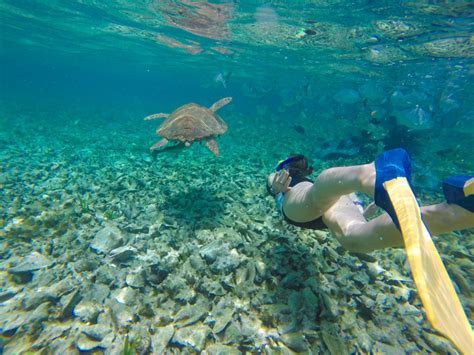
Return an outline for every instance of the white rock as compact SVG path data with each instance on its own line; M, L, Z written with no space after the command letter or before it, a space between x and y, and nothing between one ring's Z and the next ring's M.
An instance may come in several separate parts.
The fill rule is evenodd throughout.
M80 301L75 307L73 313L74 315L84 322L91 322L95 320L100 312L100 310L99 305L93 302L87 301Z
M209 327L201 325L196 326L192 326L184 328L177 330L172 339L172 342L182 346L190 347L195 350L200 352L204 348L205 342L211 331Z
M13 274L27 273L30 272L45 268L52 265L54 263L46 257L39 253L35 251L30 254L22 259L20 263L14 267L10 268L8 271Z
M132 305L134 304L136 299L137 293L134 289L129 287L126 287L121 289L115 297L116 301L122 304L128 305Z
M130 261L136 255L137 251L137 249L133 247L129 246L123 246L114 249L110 251L109 256L116 262L123 262Z
M140 288L145 286L145 277L144 272L142 268L138 268L138 269L133 271L126 276L126 284L129 286L136 288Z
M153 352L153 354L163 354L169 342L173 336L175 332L173 325L169 325L165 327L158 328L154 335L152 336L151 341Z
M100 230L96 235L91 245L92 249L99 253L104 253L106 254L112 250L119 247L124 244L124 239L119 229L115 227L111 226L107 226Z
M88 337L84 334L81 334L77 340L76 339L76 344L77 348L81 351L90 351L100 347L101 343L93 340Z

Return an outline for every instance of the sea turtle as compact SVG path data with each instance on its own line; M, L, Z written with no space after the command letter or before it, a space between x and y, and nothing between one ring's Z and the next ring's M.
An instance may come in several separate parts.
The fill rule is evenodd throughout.
M152 120L158 118L167 118L158 128L156 134L164 138L149 148L154 150L164 146L170 141L178 141L185 144L188 147L195 141L205 140L208 148L217 156L219 155L219 148L214 138L227 132L227 125L215 112L222 107L231 102L232 97L226 97L214 103L209 109L198 104L192 103L187 104L180 107L170 114L161 113L155 114L145 117L145 120Z

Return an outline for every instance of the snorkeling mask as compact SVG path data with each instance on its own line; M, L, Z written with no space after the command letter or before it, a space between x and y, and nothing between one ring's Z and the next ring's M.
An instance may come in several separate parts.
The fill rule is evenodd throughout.
M301 160L305 159L304 155L300 154L299 154L292 156L284 160L280 160L278 163L278 164L275 169L276 173L277 172L284 169L286 170L290 170L289 169L290 164Z

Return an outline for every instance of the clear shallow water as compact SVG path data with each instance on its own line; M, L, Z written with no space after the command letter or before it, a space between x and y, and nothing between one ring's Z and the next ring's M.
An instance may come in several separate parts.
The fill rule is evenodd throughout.
M344 339L348 351L380 349L381 343L419 351L438 349L431 343L423 345L429 337L413 324L413 341L401 335L391 343L369 326L370 343L347 318L334 328L323 328L329 319L325 291L341 304L341 314L357 313L356 324L368 325L361 301L354 305L342 300L351 292L341 292L337 281L366 268L339 249L335 240L282 226L262 188L262 181L278 160L295 151L309 155L317 172L331 166L367 162L385 149L403 145L413 155L415 188L422 203L441 201L440 182L443 177L474 172L472 146L474 131L473 99L473 8L465 2L436 2L302 1L288 2L94 1L1 1L0 6L0 99L2 274L7 310L21 320L6 318L11 329L4 331L6 352L16 352L12 344L26 334L25 349L42 335L56 349L76 349L82 336L72 330L53 343L47 330L56 325L88 323L71 313L64 319L55 313L64 311L57 303L70 292L58 293L45 306L52 315L41 320L26 318L36 308L23 306L37 287L48 287L61 278L72 278L72 286L86 289L105 283L112 293L102 301L95 300L93 291L80 295L83 302L96 302L102 315L131 312L133 321L114 325L115 342L121 344L126 335L160 334L154 327L171 324L157 318L161 311L176 321L178 310L207 298L212 306L225 297L242 302L258 298L254 305L235 311L233 317L247 319L242 314L262 322L269 340L289 332L303 333L307 347L326 351L332 342L319 334L325 333ZM219 237L219 227L238 232L244 240L231 245L242 256L241 267L221 274L203 267L201 279L219 280L230 273L235 281L251 261L282 264L283 272L273 272L271 278L239 293L229 286L218 296L195 280L186 284L199 296L176 302L175 285L164 286L149 279L153 271L145 271L145 285L133 288L124 281L128 272L160 263L138 259L150 250L164 258L174 250L180 255L174 274L168 270L168 280L178 280L185 271L193 248L198 250ZM232 96L234 101L220 112L230 129L219 141L221 156L217 160L202 146L195 144L189 149L150 156L147 148L158 139L154 133L158 123L142 121L147 114L170 111L190 101L209 106L223 96ZM265 238L281 234L262 254L299 240L281 255L303 248L308 260L320 260L316 245L344 254L334 275L316 262L315 269L328 274L329 291L310 286L315 273L302 269L298 259L288 263L258 253L244 227ZM461 291L461 299L470 315L472 301L462 280L471 280L472 230L441 239L438 246ZM124 236L124 244L139 250L121 266L112 268L90 246L98 232L113 223ZM46 278L47 270L35 271L33 281L18 280L7 272L33 250L55 261L54 277ZM171 349L203 349L214 343L261 351L264 342L248 335L239 338L219 333L208 337L202 348L172 339ZM154 317L138 316L138 301L116 310L113 293L127 287L138 290L137 300L152 292L163 305L153 304ZM374 329L388 319L400 329L405 326L402 308L389 315L380 300L370 317ZM305 326L297 315L305 313L295 300L310 287L321 309L311 311L314 317ZM385 268L410 275L403 265L403 251L394 249L375 253ZM273 304L293 304L295 319L267 319L278 310L263 312L267 290L272 290ZM76 267L81 255L87 255L100 270L97 276L92 269ZM366 295L381 293L378 282L371 282ZM203 231L213 231L212 238L196 238ZM255 330L261 323L239 320ZM388 292L389 277L380 281ZM303 127L303 135L295 130L295 125ZM93 318L89 323L108 324ZM147 331L135 328L146 323ZM409 299L420 310L419 301ZM287 280L296 277L296 286Z

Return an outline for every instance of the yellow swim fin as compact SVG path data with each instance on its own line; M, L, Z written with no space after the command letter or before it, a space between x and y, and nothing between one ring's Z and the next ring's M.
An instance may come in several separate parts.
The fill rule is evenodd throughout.
M428 231L421 218L420 208L407 180L405 177L397 177L383 183L384 188L388 194L396 214L404 240L406 251L414 279L428 319L434 328L449 338L458 348L463 353L470 354L474 353L474 334L447 272Z

